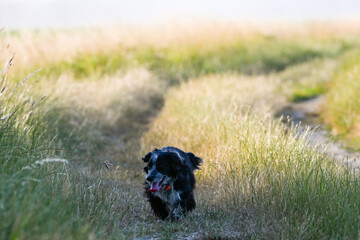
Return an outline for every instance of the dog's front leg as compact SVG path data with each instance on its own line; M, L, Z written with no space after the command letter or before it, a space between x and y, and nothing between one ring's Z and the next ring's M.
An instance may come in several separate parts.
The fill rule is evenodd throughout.
M173 207L173 208L171 212L171 219L176 220L180 220L183 216L183 210L181 206L180 201Z
M183 216L183 210L182 206L183 201L180 196L180 193L177 191L173 191L172 194L173 204L171 206L171 211L170 216L171 214L171 219L176 220L180 220Z

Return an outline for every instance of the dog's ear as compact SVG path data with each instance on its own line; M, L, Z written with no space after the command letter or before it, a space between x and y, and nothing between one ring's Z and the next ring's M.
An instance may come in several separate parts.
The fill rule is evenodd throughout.
M149 161L152 155L152 152L150 152L146 154L142 159L145 163Z
M194 155L193 153L189 152L185 154L188 156L188 157L190 161L193 166L194 171L196 169L200 169L200 167L199 167L203 161L202 159Z
M144 162L148 162L149 161L151 157L153 152L155 151L159 151L160 150L156 148L151 152L147 153L142 159Z

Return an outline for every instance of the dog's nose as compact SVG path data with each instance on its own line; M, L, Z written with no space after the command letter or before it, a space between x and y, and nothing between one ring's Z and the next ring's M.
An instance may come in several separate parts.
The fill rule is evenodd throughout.
M154 177L152 176L147 176L146 179L148 182L152 182L154 179Z

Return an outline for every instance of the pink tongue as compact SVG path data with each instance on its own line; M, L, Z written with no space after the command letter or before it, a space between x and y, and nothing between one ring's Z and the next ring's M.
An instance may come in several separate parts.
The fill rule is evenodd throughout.
M151 188L147 191L150 192L155 192L159 191L159 185L160 181L156 182L155 182L151 184Z

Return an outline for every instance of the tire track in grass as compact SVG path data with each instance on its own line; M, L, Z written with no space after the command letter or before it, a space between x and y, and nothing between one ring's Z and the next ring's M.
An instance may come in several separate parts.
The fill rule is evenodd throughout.
M321 108L325 102L324 96L321 95L314 98L299 102L291 103L278 112L276 116L286 116L283 120L285 124L298 126L301 132L305 131L306 129L310 127L312 134L307 137L308 145L318 145L319 150L326 153L332 159L336 162L343 165L348 168L351 168L357 171L360 171L360 154L357 152L351 152L350 150L346 149L343 143L339 141L335 141L329 132L319 118L319 115Z

